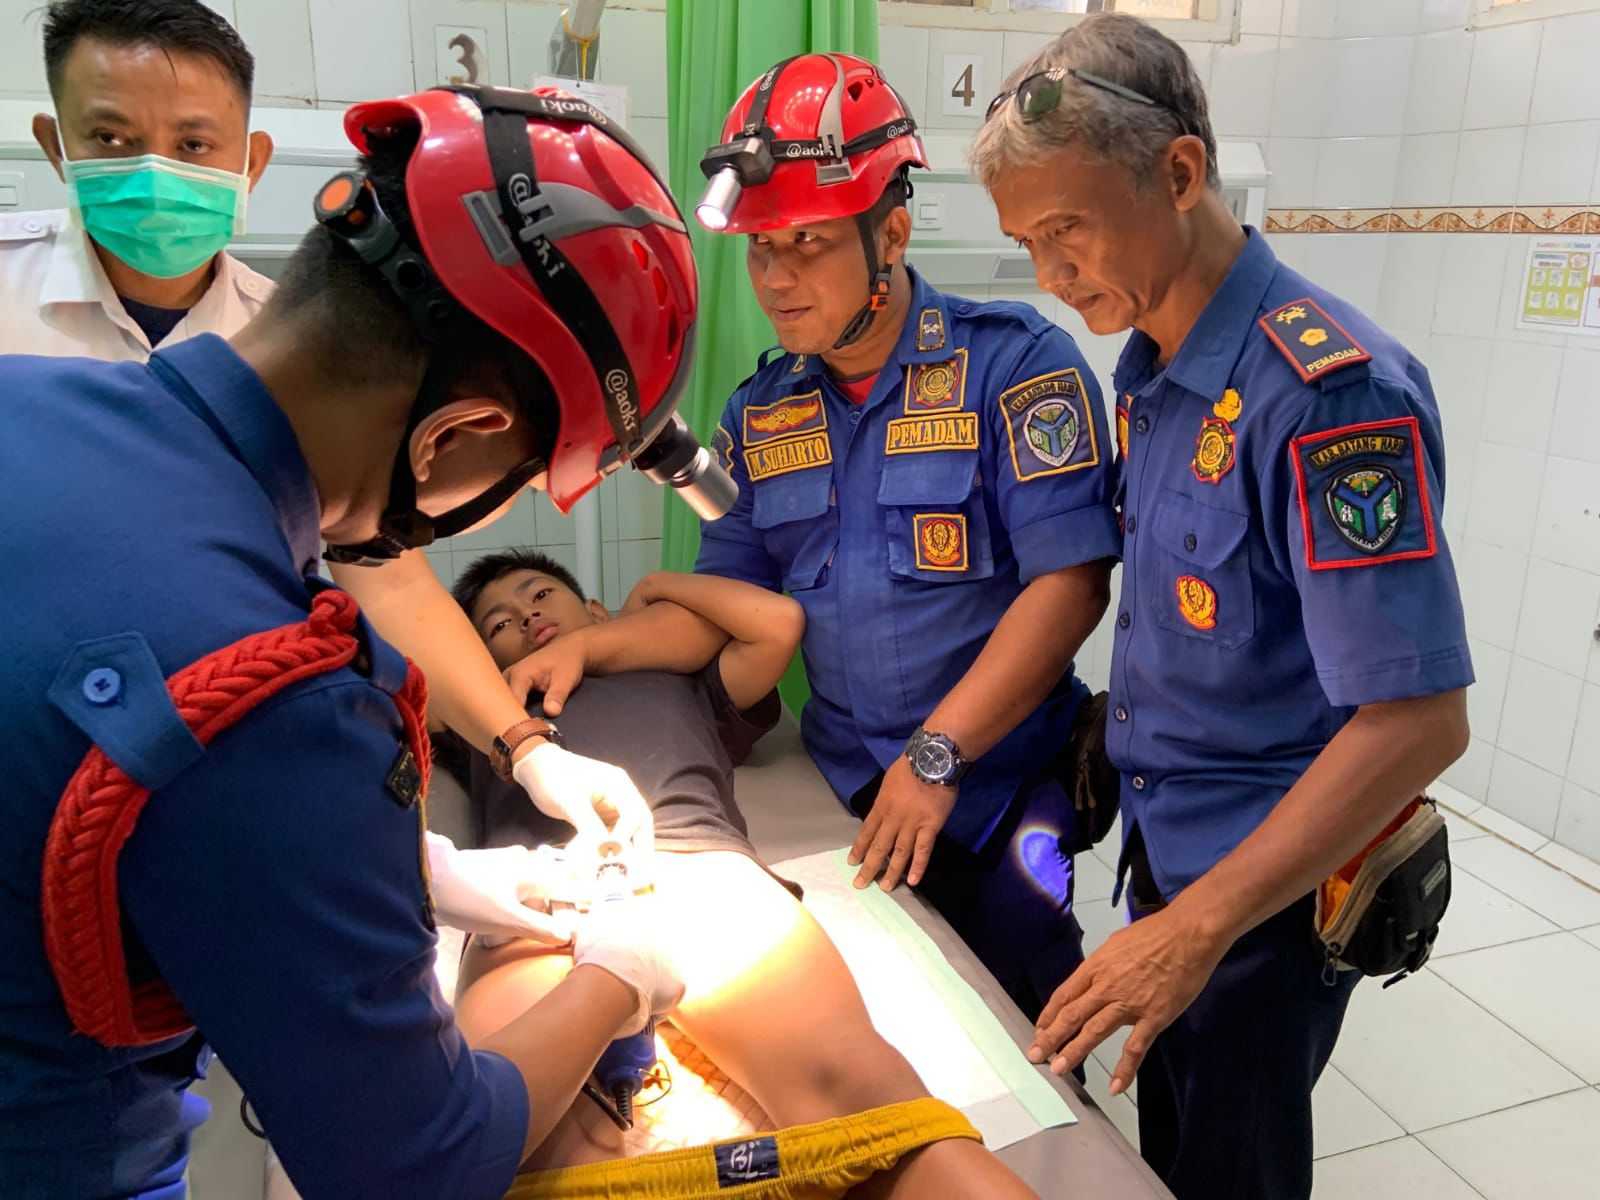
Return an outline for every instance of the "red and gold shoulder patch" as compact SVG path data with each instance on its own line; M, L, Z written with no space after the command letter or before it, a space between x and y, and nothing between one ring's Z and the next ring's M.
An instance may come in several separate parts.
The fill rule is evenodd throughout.
M1183 575L1176 580L1176 596L1180 614L1194 628L1202 630L1215 629L1217 622L1217 596L1213 587L1203 579L1192 575Z
M1282 306L1260 319L1257 323L1289 361L1304 382L1310 383L1340 368L1371 361L1371 354L1362 347L1314 301L1304 298Z
M956 513L919 513L914 516L916 567L927 570L958 572L968 569L968 540L965 514Z

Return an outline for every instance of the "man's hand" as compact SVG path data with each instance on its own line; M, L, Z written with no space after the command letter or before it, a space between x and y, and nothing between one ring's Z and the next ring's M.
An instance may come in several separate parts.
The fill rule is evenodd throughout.
M636 852L646 856L653 847L653 819L648 805L623 769L571 753L548 742L541 742L514 763L511 775L543 813L574 825L579 839L596 844L612 839L633 847Z
M604 969L634 989L639 994L639 1008L635 1017L618 1034L625 1037L643 1030L650 1017L666 1015L684 996L684 983L676 964L663 952L656 928L657 906L652 896L637 896L625 900L602 903L580 918L575 929L574 966L589 965Z
M561 871L553 855L541 854L519 845L487 850L458 850L449 839L429 832L425 840L436 918L443 924L471 933L501 938L525 937L548 945L562 945L572 940L571 920L550 915L548 899Z
M1146 917L1113 934L1055 992L1041 1013L1027 1058L1038 1064L1050 1058L1050 1069L1059 1076L1078 1068L1096 1047L1124 1024L1133 1026L1110 1082L1111 1095L1121 1094L1132 1082L1155 1037L1183 1012L1203 988L1228 948L1187 919L1177 905Z
M917 778L904 758L897 759L886 771L876 801L849 853L849 865L861 867L853 886L864 889L882 870L881 889L891 892L904 878L912 887L920 883L934 847L936 838L956 804L957 788L928 784Z
M545 715L554 718L562 712L566 700L581 683L589 666L588 641L582 628L557 638L504 670L503 676L517 702L525 706L529 695L534 692L543 693L543 708Z

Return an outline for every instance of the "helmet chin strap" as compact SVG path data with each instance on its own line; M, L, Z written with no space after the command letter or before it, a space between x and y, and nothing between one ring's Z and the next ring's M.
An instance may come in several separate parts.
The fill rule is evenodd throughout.
M832 348L836 350L843 349L860 340L868 331L876 315L887 308L891 293L893 264L880 264L877 253L875 232L872 227L872 215L870 209L857 215L857 224L864 251L870 279L869 299L855 314Z

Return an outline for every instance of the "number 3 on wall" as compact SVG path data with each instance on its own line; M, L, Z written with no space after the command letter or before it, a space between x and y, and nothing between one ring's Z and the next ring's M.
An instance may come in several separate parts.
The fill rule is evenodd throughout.
M942 113L952 116L980 116L987 99L983 84L983 60L966 53L944 54L943 64Z

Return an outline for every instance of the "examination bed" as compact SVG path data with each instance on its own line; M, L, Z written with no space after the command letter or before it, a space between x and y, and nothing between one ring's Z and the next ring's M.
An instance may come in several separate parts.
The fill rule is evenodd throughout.
M1066 1125L1045 1118L1026 1128L1053 1124L1003 1146L997 1153L1048 1200L1086 1197L1153 1198L1170 1196L1118 1130L1074 1080L1060 1081L1016 1058L1004 1070L1016 1084L1019 1071L1035 1076L1017 1094L1031 1089L1035 1114L1054 1103ZM850 844L860 826L837 803L802 748L797 726L787 718L757 749L737 775L736 793L758 850L772 865L798 860L811 880L827 880L828 853ZM901 926L900 943L914 939L921 952L943 960L931 966L983 1006L976 1023L988 1026L991 1059L999 1040L1025 1047L1032 1028L939 914L903 887L890 896L877 895L878 915ZM276 1199L287 1195L280 1172L269 1194L261 1182L267 1175L265 1146L242 1129L237 1118L237 1092L226 1078L207 1082L215 1114L197 1137L190 1177L195 1200ZM430 825L463 845L471 845L463 795L441 772L429 803ZM739 1096L730 1094L721 1112L706 1111L710 1141L738 1134ZM763 1128L760 1110L746 1108L746 1128ZM443 939L441 960L455 953L459 937ZM441 962L442 983L453 987L453 962ZM694 1048L673 1041L670 1051L680 1057ZM885 1020L879 1018L880 1031L894 1040ZM832 934L828 919L819 910L817 915Z

